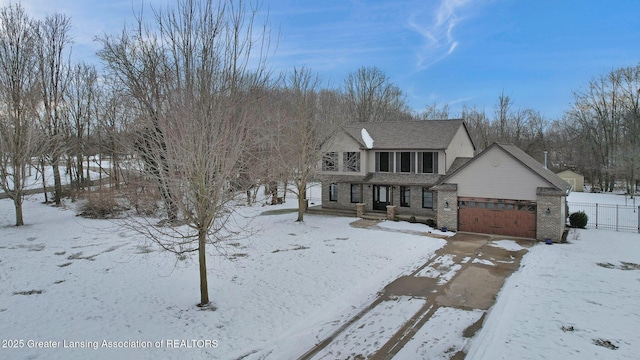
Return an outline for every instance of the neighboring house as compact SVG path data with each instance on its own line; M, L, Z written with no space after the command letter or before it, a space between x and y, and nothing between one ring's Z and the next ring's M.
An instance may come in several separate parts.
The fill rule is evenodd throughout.
M443 178L432 190L438 191L437 223L439 227L445 227L454 230L533 238L541 240L550 239L556 242L561 241L565 229L566 215L566 198L572 186L514 145L495 143L475 157Z
M584 176L568 169L557 173L557 175L572 186L572 191L579 192L583 192L584 184Z
M436 197L431 189L446 173L474 155L475 147L464 121L460 120L430 120L428 121L413 121L352 124L345 126L324 145L324 155L321 166L322 194L322 207L327 208L356 210L356 204L364 204L364 212L386 212L388 205L395 206L394 211L401 215L414 215L435 219Z

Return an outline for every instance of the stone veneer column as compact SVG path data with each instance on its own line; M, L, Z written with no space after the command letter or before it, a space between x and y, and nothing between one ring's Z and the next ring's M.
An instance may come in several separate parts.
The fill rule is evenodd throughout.
M386 207L387 211L387 220L391 220L391 221L395 220L396 210L396 206L391 205L387 205Z
M457 231L458 229L458 217L457 194L457 184L442 184L434 187L431 189L437 191L437 206L436 221L438 228L446 227L448 230Z
M538 188L537 193L537 209L536 228L537 226L536 236L537 240L541 240L550 239L554 242L562 242L562 236L565 226L564 212L563 209L565 200L564 194L544 188Z
M363 218L365 211L365 204L361 203L357 203L359 204L356 204L356 216L359 218Z

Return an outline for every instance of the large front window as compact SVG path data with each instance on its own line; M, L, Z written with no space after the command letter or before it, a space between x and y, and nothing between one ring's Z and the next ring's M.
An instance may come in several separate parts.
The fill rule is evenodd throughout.
M433 207L433 192L429 191L427 188L423 188L422 191L422 206L423 208L432 209Z
M323 155L322 164L322 170L325 171L338 171L338 153L336 152L328 152Z
M376 152L375 156L376 166L376 172L392 172L393 166L393 157L391 152Z
M438 152L421 152L418 157L419 163L419 173L438 173Z
M344 166L344 171L359 172L360 170L360 152L346 152L343 154Z

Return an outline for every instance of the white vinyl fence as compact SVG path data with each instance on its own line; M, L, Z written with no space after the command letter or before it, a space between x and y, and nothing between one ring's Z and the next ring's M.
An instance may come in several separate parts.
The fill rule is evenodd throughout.
M627 232L636 232L640 233L640 206L610 204L586 203L568 202L569 210L569 214L580 211L584 211L588 217L587 227L599 229L604 229Z

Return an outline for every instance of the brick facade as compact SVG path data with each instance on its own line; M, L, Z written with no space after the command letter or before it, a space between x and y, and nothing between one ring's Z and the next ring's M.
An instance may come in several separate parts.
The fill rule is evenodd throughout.
M401 197L400 186L393 186L389 185L389 195L390 205L395 206L394 215L407 216L411 215L433 219L435 220L437 204L438 204L437 193L433 192L433 208L422 208L422 186L410 186L410 207L401 206ZM329 200L329 187L332 182L325 180L322 184L322 203L324 208L337 209L356 210L358 202L351 202L351 183L341 182L333 182L337 188L337 198L334 202ZM373 191L374 185L370 184L361 184L361 198L359 203L364 204L364 212L374 212L373 205ZM376 210L383 212L386 210Z
M394 219L396 215L403 216L417 216L435 219L438 228L445 227L450 230L458 231L458 218L457 189L455 184L442 184L434 187L433 209L422 208L422 186L410 186L411 192L410 207L400 207L400 186L390 186L389 196L391 201L390 205L387 209L387 215ZM566 197L559 193L541 188L537 190L536 215L536 239L541 240L550 239L555 242L560 242L565 228L565 203ZM324 183L322 187L322 202L324 208L345 209L352 209L355 213L359 203L365 212L373 212L373 185L362 184L360 203L351 202L351 183L336 182L337 192L337 201L329 201L329 183Z
M330 201L330 196L329 192L331 182L323 182L322 187L322 207L332 209L352 209L355 213L357 203L351 203L351 184L347 183L335 182L337 189L337 201ZM363 203L362 199L358 203Z

